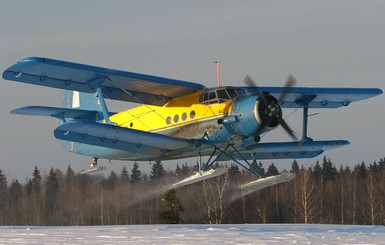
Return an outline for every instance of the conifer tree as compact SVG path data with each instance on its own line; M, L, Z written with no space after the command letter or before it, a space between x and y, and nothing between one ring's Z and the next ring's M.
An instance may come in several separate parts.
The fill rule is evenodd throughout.
M163 165L161 162L162 161L156 161L153 165L150 176L151 181L159 180L164 174L165 172Z
M178 163L176 166L175 173L175 175L176 177L181 179L182 177L183 179L183 174L182 169L179 165Z
M157 216L158 220L162 223L171 224L177 224L183 222L181 218L180 219L180 215L184 210L184 208L178 198L177 198L175 189L170 189L172 190L167 191L163 199L169 210L158 213Z
M140 182L141 178L141 171L139 169L137 162L135 162L131 171L131 183L132 183L136 184Z
M55 169L51 168L45 184L45 204L46 222L51 225L54 224L54 217L55 205L57 200L59 187L59 184L57 179Z
M182 171L183 177L188 177L191 173L191 168L188 167L187 163L186 163L182 165Z
M255 159L251 164L256 170L257 168L258 173L263 177L265 176L265 170L263 166L263 164L260 160L259 164Z
M41 188L41 182L42 180L39 169L38 169L36 165L33 172L33 176L31 184L32 185L31 188L32 186L32 191L39 193Z
M277 168L274 164L273 162L271 165L270 164L266 173L266 176L270 176L279 175L279 172Z
M126 166L123 166L120 176L120 183L124 185L128 183L129 181L129 174L127 169Z
M315 181L319 181L322 174L322 169L320 165L318 160L317 160L315 165L313 169L313 175L315 179Z
M292 163L291 170L291 172L297 174L299 171L299 166L298 162L294 159Z
M117 185L119 184L119 180L117 174L113 171L112 170L108 178L108 179L103 182L105 187L109 188L110 190L114 190Z
M0 214L2 214L4 213L6 204L8 191L7 180L6 176L0 168ZM0 225L3 225L3 215L0 215L1 218L0 223L1 221Z
M322 166L323 176L325 180L335 180L337 173L337 171L335 167L331 161L331 160L326 158L326 156L324 156Z
M19 182L18 180L14 180L11 184L9 189L9 193L10 199L12 202L13 203L19 203L20 199L21 201L22 191L22 186Z

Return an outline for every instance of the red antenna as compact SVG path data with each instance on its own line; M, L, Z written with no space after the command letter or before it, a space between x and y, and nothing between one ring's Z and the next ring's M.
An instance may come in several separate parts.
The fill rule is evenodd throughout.
M221 85L220 70L219 63L218 61L217 61L213 62L216 63L217 78L218 86L219 88Z

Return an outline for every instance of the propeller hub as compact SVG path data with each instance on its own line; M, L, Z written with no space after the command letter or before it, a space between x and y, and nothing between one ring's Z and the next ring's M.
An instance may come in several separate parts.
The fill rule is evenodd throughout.
M279 125L279 120L282 116L282 112L281 107L278 100L273 96L269 95L264 95L264 97L262 98L258 98L256 102L256 107L260 121L259 123L262 124L266 124L267 127L272 128L273 128Z
M280 116L281 109L279 105L275 104L271 104L266 107L266 112L264 113L271 117L276 117Z

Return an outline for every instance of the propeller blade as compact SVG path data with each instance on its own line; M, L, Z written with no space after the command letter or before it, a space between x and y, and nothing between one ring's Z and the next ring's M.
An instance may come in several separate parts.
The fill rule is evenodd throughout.
M259 88L255 81L247 74L244 79L243 83L250 87L254 87L256 89L255 93L260 97L265 105L269 104L268 103L266 98L264 94Z
M291 75L289 75L287 80L283 91L279 99L277 100L281 103L290 91L293 86L295 85L296 81L296 80L293 75L289 74Z
M270 124L271 120L270 116L267 120L263 121L262 122L262 123L257 130L255 134L256 135L258 135L259 136L262 131L266 128L266 126Z
M248 86L253 87L258 87L254 80L247 74L244 79L243 82L245 84Z
M297 137L295 136L293 132L288 125L284 120L283 118L279 117L278 118L279 124L283 127L286 132L296 141L298 141Z

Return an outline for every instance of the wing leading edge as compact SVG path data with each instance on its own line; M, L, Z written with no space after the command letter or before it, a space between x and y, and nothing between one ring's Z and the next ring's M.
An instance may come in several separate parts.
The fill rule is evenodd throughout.
M282 142L260 143L256 144L252 149L248 150L244 150L240 151L240 153L244 159L252 160L277 159L291 159L308 158L312 158L317 156L328 150L330 150L345 146L349 144L349 141L343 140L328 140L326 141L304 141L299 147L298 142ZM228 156L222 155L216 160L221 161L226 161L231 159ZM230 156L237 158L238 156L235 152Z
M18 108L11 111L11 114L23 115L34 116L41 116L52 117L60 119L64 119L68 118L75 119L80 119L97 121L104 117L100 111L69 108L52 107L40 106L26 106L24 107Z
M22 60L7 69L3 73L3 78L9 80L49 87L90 93L94 93L99 85L105 97L111 99L137 103L141 103L155 105L163 105L173 98L189 94L205 88L202 84L154 76L87 65L45 58L30 57Z
M284 108L297 108L302 106L306 103L309 108L338 108L344 106L348 106L350 103L366 99L382 94L384 92L378 88L332 88L310 87L295 87L290 89L289 93L285 97L281 105ZM253 87L243 87L251 93L256 93L257 90L267 92L278 99L286 89L285 87L261 87L257 88Z
M56 128L54 132L55 137L62 140L71 141L86 144L131 152L141 153L151 155L159 158L171 151L195 146L196 142L193 140L171 137L169 136L142 131L106 124L81 120L73 120Z

